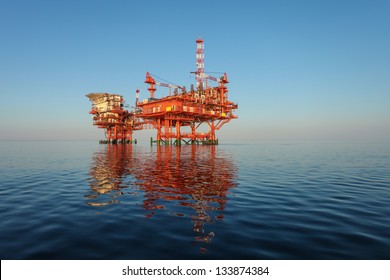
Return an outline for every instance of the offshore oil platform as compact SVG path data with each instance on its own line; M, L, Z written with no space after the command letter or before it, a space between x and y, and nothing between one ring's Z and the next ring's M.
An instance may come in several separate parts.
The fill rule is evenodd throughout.
M219 79L209 75L204 72L204 43L203 39L197 39L196 58L197 71L193 72L196 77L196 89L193 85L187 90L185 86L180 86L156 81L154 76L147 72L145 81L148 85L149 97L140 101L139 96L140 91L136 89L136 100L134 110L129 111L124 109L125 105L123 96L117 94L103 93L91 93L86 95L92 103L92 108L90 112L93 116L93 124L105 131L106 140L101 140L100 143L114 144L119 143L137 143L133 138L133 132L137 130L150 129L157 129L157 135L155 140L151 139L151 144L164 145L200 144L217 145L216 131L231 120L238 117L233 113L238 108L238 104L228 100L228 90L226 84L230 83L225 72ZM161 98L155 98L156 86L169 87L169 95ZM201 131L201 124L206 124L207 131Z

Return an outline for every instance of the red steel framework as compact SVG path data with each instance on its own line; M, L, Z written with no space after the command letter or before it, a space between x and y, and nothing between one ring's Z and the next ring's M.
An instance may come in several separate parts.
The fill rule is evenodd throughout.
M153 128L157 130L157 136L156 140L151 139L151 143L179 145L183 143L188 144L217 144L216 131L231 120L237 118L233 111L238 109L238 104L228 100L228 90L226 85L229 83L226 72L218 79L204 73L204 42L201 38L197 42L196 59L197 72L195 72L197 84L196 88L192 85L188 92L185 87L165 83L157 82L151 74L147 71L145 82L149 85L148 89L150 97L139 102L139 89L136 90L136 105L134 111L128 111L124 109L124 101L122 96L114 94L93 93L86 96L92 101L92 109L89 113L93 115L94 125L105 129L107 138L104 142L111 143L133 143L132 135L134 130ZM156 86L170 87L169 97L155 98ZM207 127L207 131L201 131L202 125ZM170 94L173 87L174 93Z

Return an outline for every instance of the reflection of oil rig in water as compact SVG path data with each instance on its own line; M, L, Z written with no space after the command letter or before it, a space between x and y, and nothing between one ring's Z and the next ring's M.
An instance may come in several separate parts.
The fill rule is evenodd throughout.
M151 128L157 129L157 140L151 139L151 143L181 145L182 141L186 144L219 144L215 132L232 119L237 118L234 114L234 110L238 108L237 104L229 101L226 84L230 83L225 72L219 79L208 75L204 71L204 41L200 38L197 42L196 59L197 71L195 72L197 85L195 89L193 84L188 91L185 87L156 81L154 76L147 72L145 83L149 84L148 90L150 94L149 98L139 101L139 89L136 90L136 103L134 111L124 110L124 100L121 95L105 93L93 93L86 95L92 101L92 109L89 113L93 115L93 124L105 130L107 140L101 141L101 143L133 143L133 131ZM169 96L159 98L155 97L156 86L169 87ZM206 124L208 129L206 132L199 132L201 124ZM211 86L210 83L217 83Z
M147 153L148 156L140 156L145 154L141 147L134 147L130 145L107 145L104 149L94 154L90 174L90 191L87 196L87 204L94 207L105 207L112 204L118 204L128 208L136 215L142 214L146 218L151 218L160 211L166 212L173 217L181 218L191 220L194 235L194 241L202 244L211 242L215 234L212 230L207 230L208 226L224 219L224 210L228 200L227 196L231 188L236 187L237 171L236 166L228 156L224 156L222 152L214 146L201 146L195 145L183 147L161 146L156 148L156 153Z

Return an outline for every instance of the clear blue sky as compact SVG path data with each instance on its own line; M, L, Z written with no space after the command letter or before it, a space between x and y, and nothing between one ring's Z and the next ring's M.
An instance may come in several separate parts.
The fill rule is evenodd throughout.
M390 1L344 1L340 0L306 1L168 1L40 1L0 0L0 93L1 99L0 120L0 139L67 139L100 139L103 132L92 126L89 101L84 95L93 92L110 92L124 95L128 103L134 104L136 86L142 90L141 98L147 97L144 72L149 71L173 83L188 86L196 80L189 72L195 70L195 41L200 35L205 41L205 71L227 72L230 80L229 89L230 99L239 103L238 118L218 132L219 138L233 140L348 139L390 139Z

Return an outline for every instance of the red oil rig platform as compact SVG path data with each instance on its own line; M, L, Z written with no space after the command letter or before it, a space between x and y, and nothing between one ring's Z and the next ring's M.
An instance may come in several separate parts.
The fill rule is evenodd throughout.
M229 83L226 72L219 78L208 75L204 72L204 43L203 39L197 39L196 59L197 71L193 72L196 76L196 88L192 85L188 92L185 87L159 82L147 71L145 83L149 84L148 90L150 94L149 98L139 101L139 89L136 90L136 105L133 111L124 110L124 100L122 96L116 94L100 93L93 93L86 95L92 101L92 109L89 113L93 115L94 125L105 130L107 140L101 141L101 143L133 143L133 131L151 128L158 130L156 140L151 139L151 144L155 143L159 145L208 144L215 145L219 143L215 132L231 120L238 117L233 113L238 107L237 103L229 101L227 85ZM168 87L170 90L169 97L155 98L156 86ZM206 127L207 131L201 131L201 126Z

